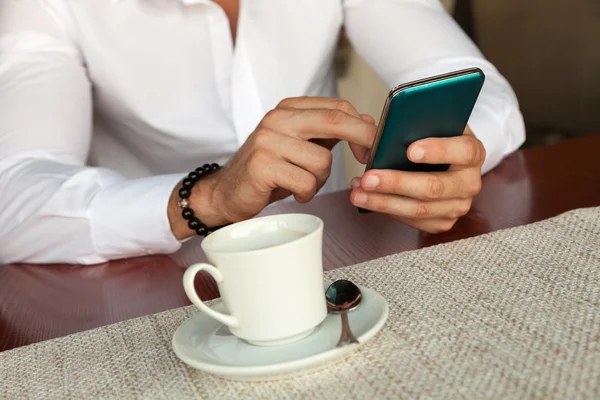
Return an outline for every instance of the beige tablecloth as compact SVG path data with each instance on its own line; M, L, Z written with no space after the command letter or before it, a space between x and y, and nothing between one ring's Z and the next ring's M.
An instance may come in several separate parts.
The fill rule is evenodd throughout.
M170 345L173 332L184 319L196 311L190 306L0 353L0 399L51 398L87 399L116 398L315 399L445 398L550 399L600 398L600 208L576 210L543 222L412 252L403 253L334 271L328 274L330 278L346 277L383 293L390 303L390 318L381 332L358 352L324 371L283 381L252 383L226 381L187 367L175 357Z

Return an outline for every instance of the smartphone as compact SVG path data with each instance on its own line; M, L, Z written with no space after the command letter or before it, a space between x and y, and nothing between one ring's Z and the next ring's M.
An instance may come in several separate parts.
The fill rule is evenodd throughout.
M430 137L450 137L462 135L485 80L484 73L478 68L470 68L403 84L391 90L387 97L365 172L371 169L392 169L406 171L446 171L450 166L446 164L434 164L412 163L407 156L407 149L413 142Z

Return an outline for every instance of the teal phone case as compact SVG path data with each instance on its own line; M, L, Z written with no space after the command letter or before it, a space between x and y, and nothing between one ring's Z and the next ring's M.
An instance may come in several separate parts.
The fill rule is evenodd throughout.
M402 85L392 90L388 96L380 121L379 131L372 149L372 155L365 169L392 169L406 171L420 171L425 172L444 171L449 168L449 164L435 164L413 163L408 159L407 149L413 142L430 137L450 137L462 135L485 80L483 72L478 68L471 68L425 79ZM368 209L358 208L361 213L370 213Z
M473 68L422 80L399 86L390 92L381 120L384 124L373 149L373 158L366 169L392 169L408 171L442 171L448 169L449 165L436 165L412 163L407 156L407 149L412 142L429 137L449 137L461 135L466 126L485 79L483 72L477 68Z

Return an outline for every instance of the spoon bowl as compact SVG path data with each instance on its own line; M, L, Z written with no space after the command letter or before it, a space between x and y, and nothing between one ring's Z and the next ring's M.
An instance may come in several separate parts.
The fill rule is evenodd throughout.
M337 280L328 287L325 293L326 301L328 310L332 313L341 314L342 328L342 332L337 347L359 343L352 333L349 326L347 313L360 305L363 296L358 286L348 280Z

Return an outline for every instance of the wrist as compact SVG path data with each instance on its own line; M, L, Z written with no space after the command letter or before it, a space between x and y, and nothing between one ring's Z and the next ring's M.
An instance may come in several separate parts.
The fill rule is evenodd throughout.
M194 215L205 225L209 228L224 225L229 222L219 211L217 207L214 206L213 195L218 179L219 171L198 181L191 190L191 194L187 200L190 208L194 211ZM179 204L180 198L179 191L182 187L181 181L173 190L169 201L168 216L172 232L178 240L183 240L196 235L196 232L188 227L188 221L182 217L182 209Z
M193 189L189 201L190 206L194 211L196 215L204 224L210 228L225 225L230 222L216 205L215 199L215 189L219 181L221 173L220 170L199 182Z

